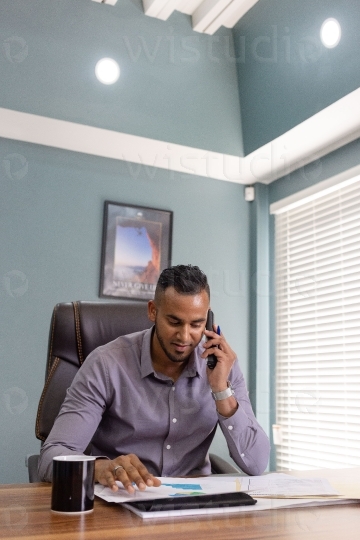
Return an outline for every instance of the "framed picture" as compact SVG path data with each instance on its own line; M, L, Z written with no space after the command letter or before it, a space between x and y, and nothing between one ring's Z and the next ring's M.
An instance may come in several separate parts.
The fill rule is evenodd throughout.
M105 200L101 268L100 291L100 297L113 297L148 300L153 298L157 281L161 271L171 265L172 216L174 212L111 202Z

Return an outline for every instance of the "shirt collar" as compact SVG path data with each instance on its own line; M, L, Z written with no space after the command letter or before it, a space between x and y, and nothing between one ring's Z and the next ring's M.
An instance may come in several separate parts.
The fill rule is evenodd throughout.
M194 376L204 377L205 373L205 368L206 362L200 356L204 350L201 343L196 348L191 355L190 359L181 376L182 377L196 377ZM141 350L141 377L144 378L154 373L151 357L151 339L154 328L154 326L145 332Z

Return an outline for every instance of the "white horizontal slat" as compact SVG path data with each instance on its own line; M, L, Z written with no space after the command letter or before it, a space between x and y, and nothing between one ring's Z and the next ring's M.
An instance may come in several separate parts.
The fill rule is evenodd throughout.
M316 213L316 209L314 209L309 214L309 216L299 216L299 220L293 221L287 220L281 225L282 229L292 233L291 241L295 242L304 237L311 235L315 228L315 226L320 235L327 227L342 227L342 221L338 222L334 222L333 217L339 214L339 208L336 213L335 209L329 209L321 215ZM341 211L342 215L342 219L352 219L356 213L355 211L359 203L359 197L356 197L349 200L347 204L342 206Z
M304 273L309 270L314 271L316 262L316 268L325 267L337 262L341 261L341 256L343 256L345 261L348 259L358 258L359 254L356 249L359 245L359 238L356 234L347 241L341 242L341 246L333 245L325 250L309 250L308 253L304 253L303 255L285 259L282 265L289 267L291 273L302 272Z
M313 319L306 324L302 323L298 325L292 325L290 320L288 320L288 329L278 330L277 335L280 342L284 339L284 342L290 334L290 339L293 341L297 339L301 340L304 339L310 339L315 335L322 337L337 335L339 336L358 335L360 322L359 312L358 311L353 314L353 318L349 317L345 328L342 328L342 323L341 319L335 319L333 323L328 317L325 324L322 324Z
M278 255L282 255L290 258L297 253L301 253L309 249L309 247L315 249L321 246L326 245L331 241L340 240L353 234L354 235L359 234L360 217L357 209L353 215L347 217L342 223L341 227L335 226L332 227L326 226L320 231L318 228L315 235L312 230L306 232L308 233L292 238L291 242L283 243L280 250L280 246L276 246Z
M280 361L286 361L295 366L297 361L302 362L314 362L315 365L322 365L323 362L332 361L337 361L339 366L341 366L345 359L353 368L354 364L358 366L359 354L357 350L353 351L347 351L335 352L328 353L318 351L316 355L313 356L309 355L307 357L293 354L290 358L288 354L285 358L280 357Z
M288 227L292 228L296 231L298 227L301 230L305 230L311 227L314 222L320 224L322 220L326 219L328 216L332 216L340 210L342 212L347 211L347 213L351 213L351 209L359 203L358 184L354 184L352 190L342 196L341 200L337 199L328 200L321 204L318 201L308 207L304 207L303 212L292 213L288 215L284 215L282 223L286 223Z
M313 273L309 273L299 274L295 272L290 272L288 268L287 278L282 280L277 279L276 284L282 295L285 294L292 285L296 284L300 277L309 280L311 279L321 286L322 283L329 284L334 284L338 283L359 280L360 282L360 272L359 270L360 256L343 262L340 260L338 264L334 264L329 267L316 268Z
M360 440L351 436L356 435L355 432L336 432L334 431L328 434L322 433L320 432L321 436L319 438L319 430L315 428L308 431L306 430L304 436L304 430L298 429L291 430L290 432L285 434L282 431L282 448L286 453L286 446L290 445L290 440L292 448L303 448L303 454L311 453L311 442L318 448L322 446L324 448L323 452L329 454L334 453L334 449L338 449L343 447L342 441L345 439L347 442L346 452L359 456L360 451L359 446ZM316 446L314 443L316 440Z
M341 288L320 286L317 289L317 284L314 279L310 287L308 284L310 278L301 278L299 277L290 288L284 291L284 298L276 302L277 309L282 309L283 305L287 309L289 313L293 313L306 309L308 305L310 312L312 306L316 305L317 310L312 310L313 314L322 309L325 304L331 302L335 306L339 306L351 304L358 302L358 298L360 290L360 285L356 279L353 283L353 289L350 282L348 288L345 283L342 293ZM293 300L292 305L288 302L291 297ZM352 297L354 301L350 301Z
M291 309L285 304L283 304L277 308L277 314L279 318L279 322L287 323L288 329L290 331L290 323L297 323L305 319L311 319L315 320L320 319L322 315L336 315L340 326L345 322L345 317L341 316L347 312L347 309L352 310L358 309L360 300L360 295L356 296L344 296L343 299L330 301L320 301L320 298L313 297L312 300L317 303L317 311L311 311L311 304L310 302L298 304Z
M358 215L356 210L358 206L359 202L358 198L351 201L351 208L348 208L346 212L344 211L340 222L333 222L334 212L326 220L315 217L311 214L308 222L305 215L298 223L284 222L282 225L282 229L287 231L287 233L291 233L291 238L287 238L290 243L296 243L303 238L311 237L316 229L316 235L320 235L330 229L342 228L344 224L356 218Z
M306 327L315 325L324 328L329 324L334 323L338 325L345 323L348 321L357 321L359 318L359 305L355 304L351 306L347 306L345 310L340 306L332 312L328 310L323 311L318 309L307 313L304 309L304 316L301 311L293 314L287 309L286 305L281 309L277 309L277 318L279 319L278 332L282 331L287 332L293 329L306 328Z
M360 374L358 366L356 365L357 359L352 363L342 362L339 357L337 370L332 366L328 365L323 368L318 365L323 363L315 356L292 356L288 354L279 358L279 364L277 373L278 377L278 383L280 384L283 378L285 383L284 387L288 393L296 391L296 385L299 384L298 379L303 378L304 383L309 388L318 383L316 377L321 377L322 387L324 393L327 389L328 381L332 380L339 384L338 393L341 394L341 385L347 383L349 390L351 385L360 383L359 378ZM286 385L286 376L289 376L293 377L291 391ZM325 364L328 362L323 359Z
M286 218L291 215L296 215L296 210L302 207L311 205L311 203L332 193L341 189L345 189L349 186L355 184L360 181L360 167L357 166L324 181L314 185L309 188L296 193L293 195L271 205L270 212L279 216L285 215Z
M277 470L300 469L340 466L360 466L360 182L356 181L338 190L334 188L323 197L318 195L316 199L276 216L275 232L276 290L276 422L281 426L281 445L277 445Z

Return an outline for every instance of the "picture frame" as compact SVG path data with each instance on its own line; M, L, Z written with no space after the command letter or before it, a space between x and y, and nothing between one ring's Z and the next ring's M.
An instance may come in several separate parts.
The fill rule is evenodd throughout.
M171 265L172 231L173 211L157 209L108 201L104 202L104 215L100 283L100 297L107 298L122 298L138 300L149 300L153 298L157 281L161 271Z

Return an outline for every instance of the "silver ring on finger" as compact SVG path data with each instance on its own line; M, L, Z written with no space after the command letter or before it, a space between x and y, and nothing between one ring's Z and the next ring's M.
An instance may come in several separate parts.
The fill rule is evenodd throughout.
M117 474L117 470L120 469L124 470L124 468L120 465L119 465L114 468L114 472L115 478Z

